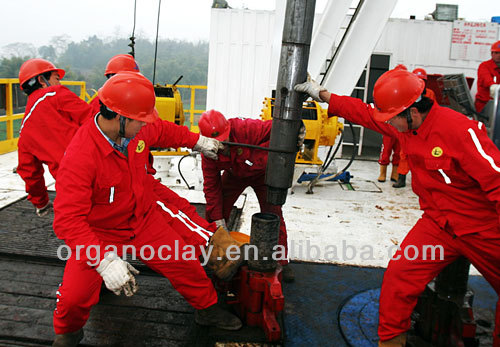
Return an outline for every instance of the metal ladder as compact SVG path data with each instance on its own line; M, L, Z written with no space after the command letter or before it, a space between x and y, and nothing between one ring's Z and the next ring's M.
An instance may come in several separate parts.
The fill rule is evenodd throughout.
M344 25L340 27L330 52L329 56L326 60L322 70L320 72L321 80L321 84L323 83L325 78L339 48L343 43L345 36L354 20L355 20L364 0L353 0L346 14L344 21ZM363 71L365 72L365 78L364 85L361 87L355 86L354 90L363 90L363 102L367 102L367 95L370 66L370 58ZM364 131L364 127L359 125L353 124L353 128L359 128L358 151L357 156L361 155L363 142ZM340 152L341 153L344 145L354 146L354 143L347 142L343 141L341 145ZM339 41L338 45L334 44Z

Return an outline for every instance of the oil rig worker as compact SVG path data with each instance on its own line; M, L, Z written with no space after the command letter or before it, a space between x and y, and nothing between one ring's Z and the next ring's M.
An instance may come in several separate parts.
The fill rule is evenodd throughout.
M19 73L19 81L21 88L28 96L25 112L20 128L18 147L18 161L17 172L25 182L28 199L35 207L38 216L45 216L52 208L44 178L44 169L42 164L46 164L52 176L56 178L60 162L67 147L76 131L85 121L91 117L91 107L66 87L59 82L65 76L65 71L56 67L50 62L43 59L36 58L28 60L22 64Z
M206 202L206 219L226 228L226 223L229 219L234 204L238 198L247 187L252 187L259 201L261 212L273 213L280 217L279 245L283 246L287 254L287 236L286 227L283 217L281 206L269 204L267 200L267 187L265 183L265 177L268 155L267 151L238 146L225 146L224 150L219 152L218 161L202 155L202 166L204 181L204 191ZM223 114L215 110L209 110L202 114L198 124L202 135L219 140L268 147L269 145L272 121L264 121L253 119L232 118L227 120ZM283 266L282 275L283 281L290 282L294 281L294 273L288 265L288 258L279 260L279 263Z
M116 74L120 72L128 71L133 72L140 72L139 66L133 56L129 54L119 54L112 57L108 62L105 68L104 76L108 79ZM101 110L100 109L99 96L95 96L89 104L92 108L92 115L94 115Z
M393 184L393 188L402 188L406 186L406 175L408 174L409 170L406 153L401 150L400 155L400 160L399 165L397 170L398 176L397 182ZM423 80L425 83L425 87L423 95L429 98L434 102L437 103L437 99L433 90L427 87L427 82L428 78L426 70L422 68L415 68L412 73L413 73Z
M381 133L397 137L400 141L403 150L407 155L412 177L412 189L419 197L423 215L409 232L389 264L384 276L380 297L378 334L380 339L379 346L404 346L411 321L410 317L419 296L428 284L446 266L461 256L467 257L492 286L496 292L500 294L500 152L489 138L484 125L448 108L442 107L423 95L425 83L414 74L407 71L390 70L382 75L375 84L373 94L375 106L370 106L355 98L332 94L311 79L294 87L296 91L307 93L316 100L329 103L328 114L341 117ZM500 305L497 301L494 346L500 346ZM413 246L421 251L409 260L403 253L408 246ZM442 246L442 254L433 255L431 250L422 245Z
M399 177L398 172L401 159L400 155L401 149L398 139L394 137L383 135L381 148L378 161L380 170L380 173L378 178L378 182L386 182L387 170L388 165L392 162L392 168L390 178L391 181L397 183ZM408 70L407 67L403 64L398 64L394 69Z
M494 42L491 47L491 59L483 62L479 65L477 76L477 93L475 99L475 105L477 113L481 113L486 105L493 97L495 90L500 86L500 41Z
M153 177L146 172L147 153L146 148L151 145L161 147L198 147L204 155L215 158L220 142L209 138L200 145L200 135L191 132L185 127L158 120L158 114L155 108L155 95L152 83L139 73L123 72L109 79L99 91L99 98L106 108L86 122L75 135L62 159L58 178L56 184L57 196L54 203L54 232L72 251L66 263L62 282L57 293L57 302L53 320L56 337L53 346L76 346L83 336L83 328L89 316L91 307L98 303L101 283L118 295L123 292L128 296L133 295L138 289L134 276L138 273L130 264L122 259L125 253L135 252L142 262L169 279L173 287L196 309L195 320L198 324L233 330L239 329L242 324L237 317L219 307L215 290L197 258L183 239L165 220L162 203L155 201L153 190ZM175 254L176 244L178 250L188 250L188 254ZM90 255L89 249L93 249L96 257Z
M148 153L147 171L150 175L149 179L152 180L153 190L158 199L163 205L161 205L164 212L164 217L173 229L177 231L187 244L198 246L210 244L213 248L210 253L207 265L217 277L223 280L229 280L235 273L241 264L243 259L228 260L225 256L227 248L233 245L241 246L241 243L233 239L227 231L219 227L214 223L210 223L198 215L195 207L186 200L154 178L156 171L153 166L154 159L148 148L144 148ZM120 72L140 72L137 62L132 55L126 54L119 54L112 57L108 62L105 69L104 76L108 79ZM100 100L98 95L90 102L93 116L101 111L101 107L106 113L106 107ZM193 227L201 232L192 232ZM221 254L221 260L216 259Z

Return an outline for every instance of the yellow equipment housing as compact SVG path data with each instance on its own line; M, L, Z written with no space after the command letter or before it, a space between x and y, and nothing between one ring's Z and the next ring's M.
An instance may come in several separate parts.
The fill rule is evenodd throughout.
M339 122L337 117L328 117L327 109L323 109L317 101L307 101L303 103L302 114L302 119L306 128L306 135L303 148L297 153L296 164L322 165L323 161L318 158L318 152L319 146L334 146L336 137L344 130L344 124ZM274 107L275 98L265 98L261 116L261 120L271 120Z
M175 85L162 85L156 84L154 87L155 90L156 100L155 106L159 113L159 117L163 120L169 121L174 123L178 125L184 125L185 118L184 113L183 105L180 93Z
M160 119L165 120L180 125L184 125L185 118L184 113L183 105L180 93L175 85L168 85L170 84L162 85L156 84L154 87L156 98L155 106L159 114ZM157 150L152 151L152 155L185 155L190 153L176 148L174 151L170 150L169 151Z

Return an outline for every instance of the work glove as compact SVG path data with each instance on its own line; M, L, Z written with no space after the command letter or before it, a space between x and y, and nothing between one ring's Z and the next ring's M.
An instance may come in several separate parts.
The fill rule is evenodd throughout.
M224 145L219 141L213 138L206 137L202 135L200 135L199 139L196 144L193 148L193 150L201 152L202 154L211 159L216 160L218 159L217 151L224 149Z
M297 145L300 149L304 143L305 138L306 134L306 128L302 121L302 124L299 130Z
M225 220L226 219L218 219L220 220L216 220L215 223L217 227L221 227L221 226L226 230L228 230Z
M126 296L131 296L137 292L138 286L136 283L134 275L138 275L140 272L127 262L118 257L116 253L112 252L108 252L102 260L96 270L100 274L104 281L107 288L115 294L120 296L122 289Z
M327 89L322 86L310 77L309 72L307 76L307 81L303 83L295 85L294 88L295 91L300 92L307 93L310 97L311 95L312 99L318 102L323 102L318 94L322 91L326 91Z
M496 89L500 87L500 85L498 84L494 84L490 86L490 97L493 98L494 98L494 96Z
M43 207L39 208L36 208L36 214L40 217L46 216L48 213L52 211L52 206L53 208L52 202L51 204L50 199L47 204Z

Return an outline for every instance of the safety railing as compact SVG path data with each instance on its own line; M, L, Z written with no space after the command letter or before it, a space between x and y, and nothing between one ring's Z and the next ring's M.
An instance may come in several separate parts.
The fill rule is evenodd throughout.
M199 132L198 121L202 113L205 112L207 86L199 85L176 85L181 95L183 102L185 113L189 113L189 124L188 126L192 132ZM189 91L189 98L186 97L186 95Z
M17 146L20 126L24 115L24 111L27 101L27 97L20 88L18 79L5 78L0 80L0 154L11 152L17 150ZM199 132L198 123L199 118L205 110L207 86L199 85L177 85L182 97L185 114L189 114L189 124L185 124L194 132ZM92 99L93 96L89 94L86 88L86 83L82 81L61 81L62 84L67 86L81 98L87 102Z
M22 120L27 100L27 96L22 91L19 86L19 79L14 79L5 78L0 80L0 154L11 152L17 150L17 146L19 134L19 130ZM86 90L86 84L82 81L61 81L63 85L67 86L81 98L86 101L90 99L90 97Z

